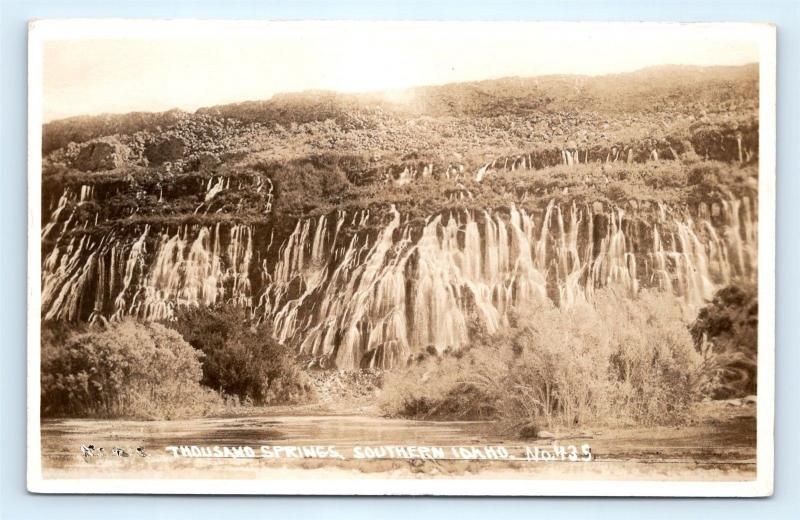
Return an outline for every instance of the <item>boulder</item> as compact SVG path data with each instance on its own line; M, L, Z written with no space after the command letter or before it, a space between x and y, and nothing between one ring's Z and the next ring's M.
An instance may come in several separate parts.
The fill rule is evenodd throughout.
M145 155L151 165L160 165L166 162L172 162L183 158L186 152L187 148L186 142L179 136L168 136L160 140L151 142L145 147Z
M87 142L81 145L71 164L73 168L83 171L92 172L97 171L110 170L123 166L127 159L129 154L129 149L114 138L105 138Z

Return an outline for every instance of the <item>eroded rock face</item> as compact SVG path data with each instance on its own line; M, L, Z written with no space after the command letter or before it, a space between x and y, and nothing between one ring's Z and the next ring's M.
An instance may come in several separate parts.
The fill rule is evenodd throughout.
M72 162L72 166L78 170L87 171L96 171L111 170L122 166L125 162L129 154L129 149L124 145L115 139L106 138L106 139L91 141L82 145L77 155Z
M214 176L203 182L159 187L159 198L169 205L194 185L198 203L180 204L196 217L176 226L169 219L140 221L109 212L92 215L90 210L123 200L116 188L82 185L68 186L44 223L42 319L56 321L101 321L129 316L152 321L170 320L177 306L213 306L224 303L241 307L272 328L275 338L315 361L312 367L352 369L404 366L410 357L456 351L470 343L475 326L491 335L508 325L515 309L530 309L542 304L566 307L592 302L597 289L607 288L633 299L644 289L672 292L689 311L705 305L720 288L736 283L752 285L757 275L757 210L752 195L707 202L722 208L720 218L697 218L708 211L651 204L647 209L629 210L603 202L547 201L527 209L515 206L435 211L419 218L400 213L394 205L333 210L327 213L298 218L250 214L247 222L237 222L228 215L244 214L235 204L219 214L216 195L224 192L231 198L237 190L270 200L272 183L255 176ZM77 213L72 209L92 200Z

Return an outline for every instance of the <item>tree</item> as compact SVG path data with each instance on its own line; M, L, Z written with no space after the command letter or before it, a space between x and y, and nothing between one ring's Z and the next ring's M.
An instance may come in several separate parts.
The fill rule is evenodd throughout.
M180 310L176 324L177 329L190 344L204 353L202 384L228 395L233 395L246 402L251 402L258 405L304 401L310 389L301 370L294 360L294 353L273 339L267 327L253 325L244 311L237 308L221 306L216 308L185 308Z

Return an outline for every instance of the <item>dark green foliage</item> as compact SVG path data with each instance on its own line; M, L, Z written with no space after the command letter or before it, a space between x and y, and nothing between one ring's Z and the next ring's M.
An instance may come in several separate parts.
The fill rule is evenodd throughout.
M710 368L715 371L718 379L716 387L712 389L712 395L717 398L738 397L755 394L757 390L758 318L757 290L754 286L732 285L719 290L713 300L700 311L690 330L696 346L711 361Z
M170 418L201 415L219 406L219 398L212 392L200 386L202 353L194 349L174 331L158 324L142 324L132 321L110 324L105 328L71 332L59 324L43 331L41 358L41 408L43 416L80 416L103 417Z
M225 395L236 396L243 402L249 402L258 405L301 402L309 397L310 387L295 360L293 352L273 339L267 327L254 325L244 311L230 307L206 308L180 308L176 321L172 324L191 345L204 353L202 384L219 391Z

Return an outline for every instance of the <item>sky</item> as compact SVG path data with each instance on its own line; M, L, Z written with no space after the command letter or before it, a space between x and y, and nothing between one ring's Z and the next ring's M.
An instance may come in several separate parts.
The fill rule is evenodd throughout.
M273 94L318 89L351 92L391 91L409 87L515 76L533 76L551 74L579 74L594 75L631 71L650 66L668 64L701 65L735 65L758 62L758 48L747 31L718 25L640 24L583 24L389 22L193 22L87 22L41 26L42 112L44 122L75 115L180 109L191 111L204 106L270 98Z

